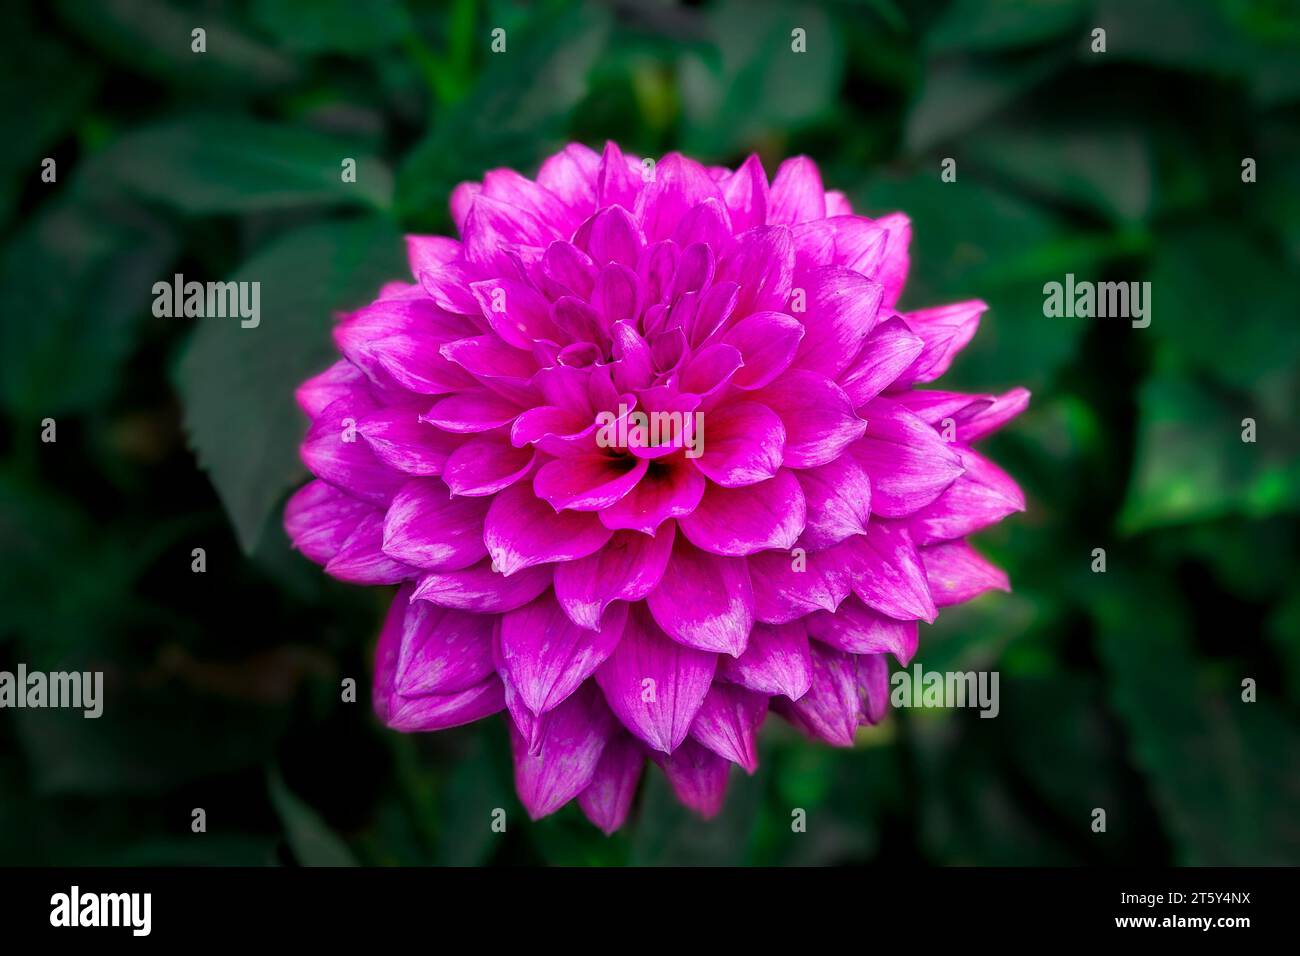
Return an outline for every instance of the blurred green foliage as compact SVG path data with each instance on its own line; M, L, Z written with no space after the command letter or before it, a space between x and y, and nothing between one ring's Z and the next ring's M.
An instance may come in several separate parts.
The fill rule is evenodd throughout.
M684 5L306 0L63 0L13 5L0 38L0 219L5 230L0 261L0 667L104 669L108 704L100 721L52 710L0 712L0 863L813 864L926 861L947 864L1300 863L1300 425L1300 10L1283 0L867 0L816 5L726 1ZM899 710L847 751L811 746L772 720L755 777L734 776L725 812L711 824L692 819L651 770L630 827L607 840L570 809L528 825L512 791L505 733L498 722L414 738L379 729L367 710L368 656L387 595L331 582L286 547L277 510L300 476L292 385L329 361L331 314L363 303L382 280L403 275L400 233L450 230L446 196L456 183L503 164L528 170L563 141L612 139L640 154L682 149L709 163L806 153L868 215L903 208L916 224L906 307L982 296L992 308L944 385L983 390L1025 383L1036 393L1031 409L989 447L1026 488L1030 509L980 537L980 546L1009 570L1015 589L948 612L921 636L925 667L999 670L1002 714ZM263 283L263 328L152 317L150 285L177 272L201 279L256 277ZM1070 272L1082 279L1152 282L1153 323L1044 317L1042 285ZM358 160L357 184L339 182L340 157ZM513 821L503 837L486 826L494 806ZM362 685L358 704L339 703L345 677ZM207 809L208 833L190 833L191 808ZM207 29L207 53L190 52L190 30ZM507 54L489 52L494 27L507 30ZM190 573L194 547L207 549L207 573ZM792 808L807 810L807 833L791 833ZM57 444L40 443L44 418L57 420ZM40 181L42 158L57 160L57 183ZM790 52L793 28L806 30L807 54ZM940 182L942 159L956 159L957 181ZM1242 702L1243 679L1257 681L1258 702ZM1107 833L1090 829L1096 807L1107 810ZM1106 53L1091 51L1094 28L1106 29ZM1242 182L1245 157L1257 161L1257 182ZM1106 573L1092 572L1094 548L1106 549ZM1244 418L1256 420L1257 441L1241 441Z

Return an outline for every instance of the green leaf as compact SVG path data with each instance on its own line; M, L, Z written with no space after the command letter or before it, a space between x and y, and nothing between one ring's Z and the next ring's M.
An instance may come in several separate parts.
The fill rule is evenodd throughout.
M105 0L90 6L75 0L57 0L58 14L82 39L126 69L200 92L210 98L281 88L299 80L300 70L293 62L270 47L255 40L224 17L209 10L200 13L166 0ZM206 30L206 53L192 51L192 31L197 28Z
M114 389L119 370L133 347L138 320L151 304L151 285L164 274L176 250L172 230L149 211L113 202L91 201L75 186L25 225L5 249L0 264L0 395L6 406L35 429L43 417L84 411L106 401Z
M1152 203L1153 160L1147 134L1135 126L1048 122L1030 126L1023 121L997 123L965 138L960 154L1038 194L1099 212L1118 222L1139 222L1149 217Z
M1286 421L1263 416L1253 402L1230 399L1192 379L1165 372L1148 381L1140 391L1137 448L1133 477L1120 518L1120 526L1128 534L1166 525L1238 514L1260 516L1300 506L1300 437ZM1258 416L1255 442L1243 442L1243 419Z
M480 178L487 169L506 166L526 171L562 143L567 119L587 90L588 73L605 45L609 27L608 14L600 7L583 7L569 18L537 19L535 29L511 32L507 38L507 53L490 56L473 89L457 104L436 117L429 135L409 153L399 175L399 206L405 215L430 223L443 223L451 190L461 181Z
M910 153L921 153L962 134L984 122L1065 65L1063 57L1051 51L1013 62L977 57L944 58L927 64L924 74L925 80L907 114L903 142Z
M926 47L933 52L1007 50L1036 44L1063 36L1080 25L1089 9L1089 0L955 0L926 35Z
M332 52L362 54L380 50L397 42L410 27L409 18L399 0L374 0L360 5L350 0L256 0L252 9L252 18L257 25L276 39L281 48L295 52L314 53Z
M830 113L843 71L843 42L826 12L807 7L794 20L780 6L728 0L711 8L705 22L712 44L706 52L689 50L681 57L680 70L684 126L682 149L701 159L723 158L751 149L772 137L788 137L790 132ZM792 28L804 29L807 53L793 51Z
M272 804L284 827L286 839L298 863L303 866L344 867L357 865L356 859L349 847L325 822L317 812L289 789L278 769L271 767L268 772L268 787Z
M174 119L126 134L96 158L96 185L107 192L121 191L195 215L275 211L315 205L357 205L384 209L391 202L392 184L389 168L375 156L363 154L354 143L303 128L273 124L236 116L201 115ZM356 182L343 182L343 160L356 160Z
M1240 679L1255 676L1225 662L1221 674L1197 659L1187 642L1191 627L1179 596L1162 578L1130 568L1124 578L1112 578L1089 601L1098 620L1097 647L1110 676L1111 697L1128 730L1134 760L1145 773L1162 816L1176 842L1181 866L1291 865L1300 864L1300 830L1295 827L1295 808L1300 805L1300 737L1292 720L1263 695L1254 703L1242 701ZM1119 805L1111 813L1127 812Z
M1226 383L1242 388L1255 390L1295 379L1295 370L1300 364L1300 336L1295 334L1296 315L1300 313L1300 292L1283 262L1278 261L1270 249L1244 233L1207 224L1180 230L1157 243L1150 274L1152 307L1151 333L1161 339L1164 346L1184 361ZM1241 185L1242 190L1255 189L1254 185Z
M232 281L261 283L261 323L255 328L242 328L238 319L202 318L179 365L176 382L184 403L184 425L201 466L207 470L244 550L251 553L273 507L304 474L296 452L307 425L292 396L296 384L327 367L336 356L330 336L332 314L367 303L383 282L405 274L400 236L389 223L377 219L313 224L278 238L227 278Z

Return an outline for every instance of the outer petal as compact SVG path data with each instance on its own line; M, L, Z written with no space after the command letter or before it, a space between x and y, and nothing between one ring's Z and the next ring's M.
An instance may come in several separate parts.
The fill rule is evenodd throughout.
M525 705L536 714L551 710L563 701L606 660L619 641L626 618L626 604L616 604L606 616L601 630L595 631L579 627L570 621L552 594L546 593L524 606L508 612L501 619L500 642L500 660L503 671Z
M926 570L905 528L900 523L872 520L864 537L852 539L849 545L855 551L857 562L854 568L853 591L866 605L888 616L901 620L920 619L932 623L937 615L936 606L927 582Z
M379 513L378 509L343 492L322 480L313 480L294 493L286 504L284 515L284 526L293 545L312 561L322 565L326 564L339 552L360 523L367 515Z
M765 695L782 695L795 700L807 693L811 683L811 660L809 643L802 620L796 620L787 624L773 625L758 623L752 628L746 652L738 658L719 657L718 677Z
M886 616L869 608L854 596L848 600L833 614L821 611L808 616L804 621L810 636L837 649L853 654L875 654L892 653L901 665L906 665L915 653L918 642L918 626L916 620L900 621Z
M964 541L952 541L924 548L920 551L930 589L934 595L936 605L940 607L962 603L989 589L1011 591L1006 573L990 563Z
M681 745L710 687L716 666L716 655L688 648L667 637L641 605L634 605L630 610L622 638L614 652L596 672L596 679L614 713L629 730L653 749L667 753Z
M439 478L415 478L405 484L392 501L383 521L383 552L391 557L406 564L435 571L458 570L474 564L487 555L483 540L483 528L488 506L486 500L470 498L451 498L447 486Z
M823 219L826 215L825 193L816 164L805 155L786 159L782 162L772 183L768 204L768 222L792 225L806 221Z
M371 450L369 444L356 433L357 421L374 410L373 405L355 396L346 396L330 404L314 421L300 449L300 457L312 473L355 497L376 505L385 505L407 479L405 475L386 466Z
M471 567L459 571L432 572L421 577L413 597L439 605L483 613L501 613L526 604L551 585L552 569L547 565L528 568L508 577L492 569L491 562L486 559Z
M1026 508L1023 493L1013 479L990 461L967 448L956 447L965 472L933 502L908 517L906 521L915 543L922 545L963 537L999 521L1008 515Z
M679 519L679 526L688 539L700 549L719 555L743 556L767 549L787 550L794 546L805 526L806 510L804 493L793 472L782 470L772 479L739 488L724 488L710 483L696 511Z
M848 395L854 407L858 408L875 397L894 382L913 363L924 347L922 340L911 332L902 320L896 317L880 322L862 344L859 354L839 378L838 382Z
M422 601L411 601L414 585L406 584L401 587L390 607L378 641L376 671L384 676L384 692L411 697L454 693L471 689L493 674L492 640L493 620L487 616L438 607Z
M449 457L463 442L463 438L443 431L420 419L424 404L411 405L407 404L382 407L357 420L356 428L377 458L389 467L410 475L432 476L441 474Z
M673 552L660 583L647 597L647 607L660 627L673 639L689 647L739 656L744 651L754 619L754 597L744 559L708 554L695 548L682 536L674 542Z
M694 207L710 198L721 204L722 195L717 185L700 164L675 153L670 153L654 169L654 180L645 187L637 201L637 216L648 241L653 242L671 237L679 221Z
M516 484L500 492L493 500L486 517L484 528L484 542L496 566L507 576L534 565L584 557L595 552L607 542L612 533L594 515L569 511L555 513L548 504L535 497L528 485Z
M850 593L852 577L856 566L856 554L850 543L861 539L853 538L840 545L818 552L802 554L770 551L752 555L747 558L754 590L756 618L767 623L786 623L818 609L834 611Z
M530 817L535 820L553 813L588 787L594 779L606 742L615 729L615 723L598 690L589 686L577 691L548 715L538 752L534 754L513 723L510 728L515 768L516 790Z
M656 757L679 801L706 819L713 817L721 810L725 799L730 763L693 740L687 740L670 754Z
M947 371L957 353L967 345L977 330L981 314L987 310L987 305L979 299L906 313L903 317L912 332L922 339L925 347L912 364L897 380L896 387L902 387L912 384L934 381Z
M357 584L376 585L393 584L419 576L420 570L390 557L382 551L383 515L377 510L362 518L353 532L325 566L324 571L337 579Z
M751 774L757 769L756 736L768 709L768 697L733 684L714 683L695 718L690 733L693 738L718 755L731 762L738 764Z
M795 702L780 697L773 701L773 709L810 735L836 746L852 746L857 727L863 719L863 697L858 685L857 664L853 656L814 642L812 646L812 680L810 690Z
M879 397L862 408L868 423L865 436L851 448L850 454L871 475L873 512L886 517L897 517L911 514L933 501L962 474L961 459L933 428L895 402Z
M636 602L645 598L659 583L669 560L676 529L670 524L653 536L629 531L617 532L601 550L585 558L558 564L555 568L555 596L571 621L580 627L598 630L605 609L614 601Z
M607 743L590 784L578 796L579 805L589 820L608 835L621 828L629 813L645 762L645 758L641 745L627 733L617 732Z

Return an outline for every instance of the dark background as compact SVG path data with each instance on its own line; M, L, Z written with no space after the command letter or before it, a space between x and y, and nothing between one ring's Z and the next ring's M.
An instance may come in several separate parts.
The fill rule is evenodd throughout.
M0 864L624 863L1269 864L1300 862L1300 433L1296 421L1300 340L1300 11L1282 0L999 0L580 5L562 3L69 0L8 5L0 43L0 454L0 669L104 669L106 712L0 711ZM331 314L365 303L383 279L405 278L400 233L449 230L446 198L453 184L503 164L526 170L571 138L598 147L608 137L644 155L679 149L709 163L806 153L868 215L903 208L916 224L907 308L979 296L991 303L978 336L940 385L985 390L1023 384L1035 391L1031 409L987 446L1028 492L1030 510L979 536L977 545L1010 571L1015 593L986 595L921 632L925 668L1000 671L1001 716L981 721L974 711L898 711L845 752L806 743L775 719L764 730L762 767L753 779L734 771L726 811L709 825L690 818L651 770L629 827L606 840L572 808L530 825L514 797L502 722L409 737L381 729L369 713L369 655L388 592L338 585L287 548L278 510L301 476L293 385L329 362ZM151 316L151 285L179 271L191 280L254 279L262 282L262 325ZM1081 279L1152 282L1153 323L1043 317L1043 285L1071 272ZM358 159L358 183L340 183L341 157ZM507 808L507 834L489 832L491 808ZM490 30L507 29L507 53L489 53ZM808 810L808 833L789 832L794 807ZM190 52L193 27L207 29L207 54ZM341 680L359 682L359 702L340 702ZM190 832L192 808L207 810L207 834ZM942 158L957 159L957 182L939 181ZM42 158L57 160L57 183L40 182ZM793 28L806 29L808 53L790 52ZM1256 159L1258 182L1242 183L1242 158ZM1090 51L1093 28L1107 29L1107 52ZM57 443L40 442L44 418L57 421ZM1258 702L1241 701L1242 679L1257 681ZM1107 572L1092 573L1093 548L1106 549ZM1106 809L1107 832L1092 832L1092 809ZM206 549L207 572L190 571L195 547ZM1241 442L1246 417L1257 420L1257 442Z

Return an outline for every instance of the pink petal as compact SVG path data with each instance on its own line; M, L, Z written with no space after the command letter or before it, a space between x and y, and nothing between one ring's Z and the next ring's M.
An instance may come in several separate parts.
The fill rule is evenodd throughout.
M1023 493L1013 479L989 460L969 449L958 446L956 450L966 471L933 502L908 517L905 522L918 546L965 536L997 522L1008 515L1026 508Z
M760 482L777 474L783 460L783 451L786 440L786 429L777 413L765 405L750 401L738 401L721 406L713 411L705 421L703 455L693 460L694 467L714 482L725 487L736 487Z
M892 309L898 301L909 270L909 247L911 236L911 226L909 218L900 211L876 219L876 224L888 229L889 236L883 260L871 276L884 286L883 308Z
M752 629L746 651L739 658L719 657L718 677L765 695L782 695L796 700L808 691L811 680L811 661L809 643L802 620L795 620L787 624L775 625L756 623Z
M757 620L769 623L786 623L818 609L834 611L849 594L855 563L855 554L849 543L860 539L852 538L843 544L821 551L808 553L771 551L754 554L747 558L754 589Z
M786 550L793 547L804 528L806 517L804 493L793 472L782 470L771 479L738 488L726 488L710 483L698 507L690 514L679 519L678 523L686 537L700 549L719 555L743 556L771 548Z
M655 757L679 801L706 819L716 816L724 804L730 766L729 762L693 740L688 740L669 754Z
M809 735L836 746L848 747L853 745L856 729L864 718L864 693L859 687L857 662L853 656L814 642L811 647L812 677L810 690L796 701L776 697L772 702L773 709Z
M858 354L865 339L875 326L882 292L881 286L857 273L837 266L829 266L814 270L804 280L808 286L808 311L802 318L807 329L795 359L795 366L835 379L846 369Z
M313 423L300 449L300 455L307 468L317 477L325 480L355 497L376 505L385 505L407 479L406 475L388 467L374 454L369 445L357 432L357 422L374 410L374 404L356 394L339 399L323 410Z
M478 562L488 553L483 543L484 520L489 506L485 500L472 498L452 498L446 484L439 478L415 478L405 484L393 499L383 521L383 552L394 559L424 569L437 571L460 570Z
M933 381L948 371L955 356L973 337L978 327L981 314L987 310L987 305L978 299L904 314L903 318L913 333L922 339L925 347L909 368L897 378L896 387Z
M345 359L340 359L324 371L306 380L295 391L296 401L305 414L313 420L334 401L365 387L367 379L361 369Z
M593 687L586 687L571 696L548 715L538 750L534 753L517 729L511 724L511 741L514 760L516 790L531 819L536 820L555 812L588 787L593 780L607 741L615 729L615 723L599 692Z
M517 448L497 432L478 435L458 448L448 457L441 476L454 495L476 497L494 494L517 482L530 471L536 454L531 448Z
M973 412L958 422L957 439L965 443L971 443L992 433L1022 412L1028 405L1030 394L1028 390L1023 388L1014 388L1000 396L996 396L991 404Z
M854 407L858 408L892 385L914 361L924 347L922 340L911 332L901 318L893 317L878 324L864 342L858 355L838 379L838 383L845 391Z
M617 532L601 550L585 558L558 564L555 569L555 595L571 621L580 627L597 630L606 607L616 601L636 602L643 599L659 584L672 551L675 529L671 523L654 536L628 531Z
M367 442L374 455L387 466L409 475L432 476L441 474L450 456L463 441L461 437L441 430L421 419L422 405L390 405L378 409L365 415L357 421L357 430Z
M781 225L756 227L737 237L735 249L718 265L717 280L735 282L739 287L739 295L734 314L741 318L760 311L785 311L791 290L794 264L794 249L788 227Z
M544 297L529 285L509 278L495 278L470 283L473 300L494 331L508 344L524 350L531 350L534 342L539 339L559 340L560 332L551 317L551 307Z
M815 163L806 156L790 157L782 162L772 183L768 203L767 222L791 225L807 221L823 219L826 215L825 196L820 175Z
M898 517L910 514L931 503L963 473L960 458L932 427L897 403L884 398L876 398L861 409L867 423L866 435L850 449L850 454L871 475L873 511L885 517Z
M789 367L805 334L805 326L792 316L779 312L757 312L743 319L726 331L722 341L738 348L744 363L732 378L732 383L742 389L750 390L764 387Z
M636 213L647 240L651 242L670 238L678 223L690 209L710 198L722 203L722 195L716 184L701 165L676 153L670 153L655 166L653 182L648 183L637 200Z
M695 464L679 453L665 458L656 459L636 486L624 497L599 513L599 519L608 529L637 531L652 536L665 520L690 514L698 505L705 490L706 480L697 470Z
M846 455L824 465L795 472L804 494L807 512L806 525L798 544L808 550L819 551L833 546L851 536L865 533L871 507L871 484L866 470L851 457Z
M571 511L555 512L549 504L537 498L527 484L514 484L496 495L487 513L484 529L484 542L496 566L507 576L534 565L584 557L596 551L607 542L612 532L592 514Z
M533 486L537 496L545 500L555 509L569 509L577 511L596 511L607 508L628 494L647 472L648 460L629 456L610 457L599 453L552 460L542 467L534 477Z
M768 221L767 212L769 187L766 174L757 155L751 154L735 172L721 181L724 202L727 207L734 232L739 234L757 226L765 225Z
M712 555L699 550L681 536L674 542L673 552L659 585L649 594L646 603L656 622L673 639L689 647L739 656L744 651L754 619L754 598L745 559Z
M464 570L429 573L420 578L412 599L428 601L437 605L484 613L502 613L528 603L552 584L552 569L546 565L526 569L509 577L493 570L491 562L486 560Z
M284 527L293 545L312 561L322 565L327 564L341 549L363 519L368 515L380 513L379 509L355 498L320 480L313 480L294 493L286 504L284 514Z
M867 429L867 423L857 416L848 397L840 387L820 374L791 368L762 390L754 393L754 399L775 411L785 428L784 465L793 468L806 468L824 464L838 457L844 449L861 437Z
M501 618L500 659L502 671L525 705L537 715L555 708L606 660L617 644L623 631L628 605L617 602L605 617L600 630L589 630L572 623L554 596L547 592L525 606L508 612Z
M614 713L627 729L656 751L671 752L682 744L711 684L716 665L716 655L691 649L672 640L661 631L641 604L631 606L621 640L609 658L597 671L595 677Z
M426 602L409 600L415 587L407 583L400 588L390 607L381 631L376 652L376 677L385 694L413 697L438 694L445 695L472 689L494 673L492 649L493 620L488 616L437 607Z
M598 206L620 205L627 209L632 209L642 188L641 168L636 161L624 156L618 146L611 142L607 142L598 168L596 186Z
M757 769L756 736L768 709L768 697L733 684L714 683L699 710L691 727L690 736L718 755L731 762L738 764L751 774Z
M340 351L379 384L394 382L409 391L432 395L453 392L473 384L473 379L462 369L448 361L438 350L444 342L470 334L476 330L466 318L441 310L427 299L391 299L377 301L334 326L334 339Z
M465 391L439 400L422 416L423 420L447 431L460 434L479 433L507 425L514 421L523 410L514 402L486 389L479 388Z
M932 624L937 613L921 559L905 527L898 523L872 520L864 537L851 539L850 544L858 560L854 570L853 591L868 606L888 616L901 620L922 619Z
M619 829L626 820L634 798L645 761L641 746L628 734L618 731L606 744L590 784L578 796L579 805L590 821L608 835Z
M915 620L899 621L872 610L854 596L848 600L833 614L821 610L803 619L810 636L841 651L857 654L875 654L892 653L901 665L906 665L915 653L918 641L918 626Z
M968 543L959 540L941 543L920 549L921 558L924 564L926 577L936 605L941 607L964 603L986 590L994 589L1009 592L1010 586L1006 573L983 558Z
M324 571L337 579L357 584L376 585L393 584L416 577L421 570L389 557L382 549L383 523L383 514L377 510L362 518L354 531L324 566Z

